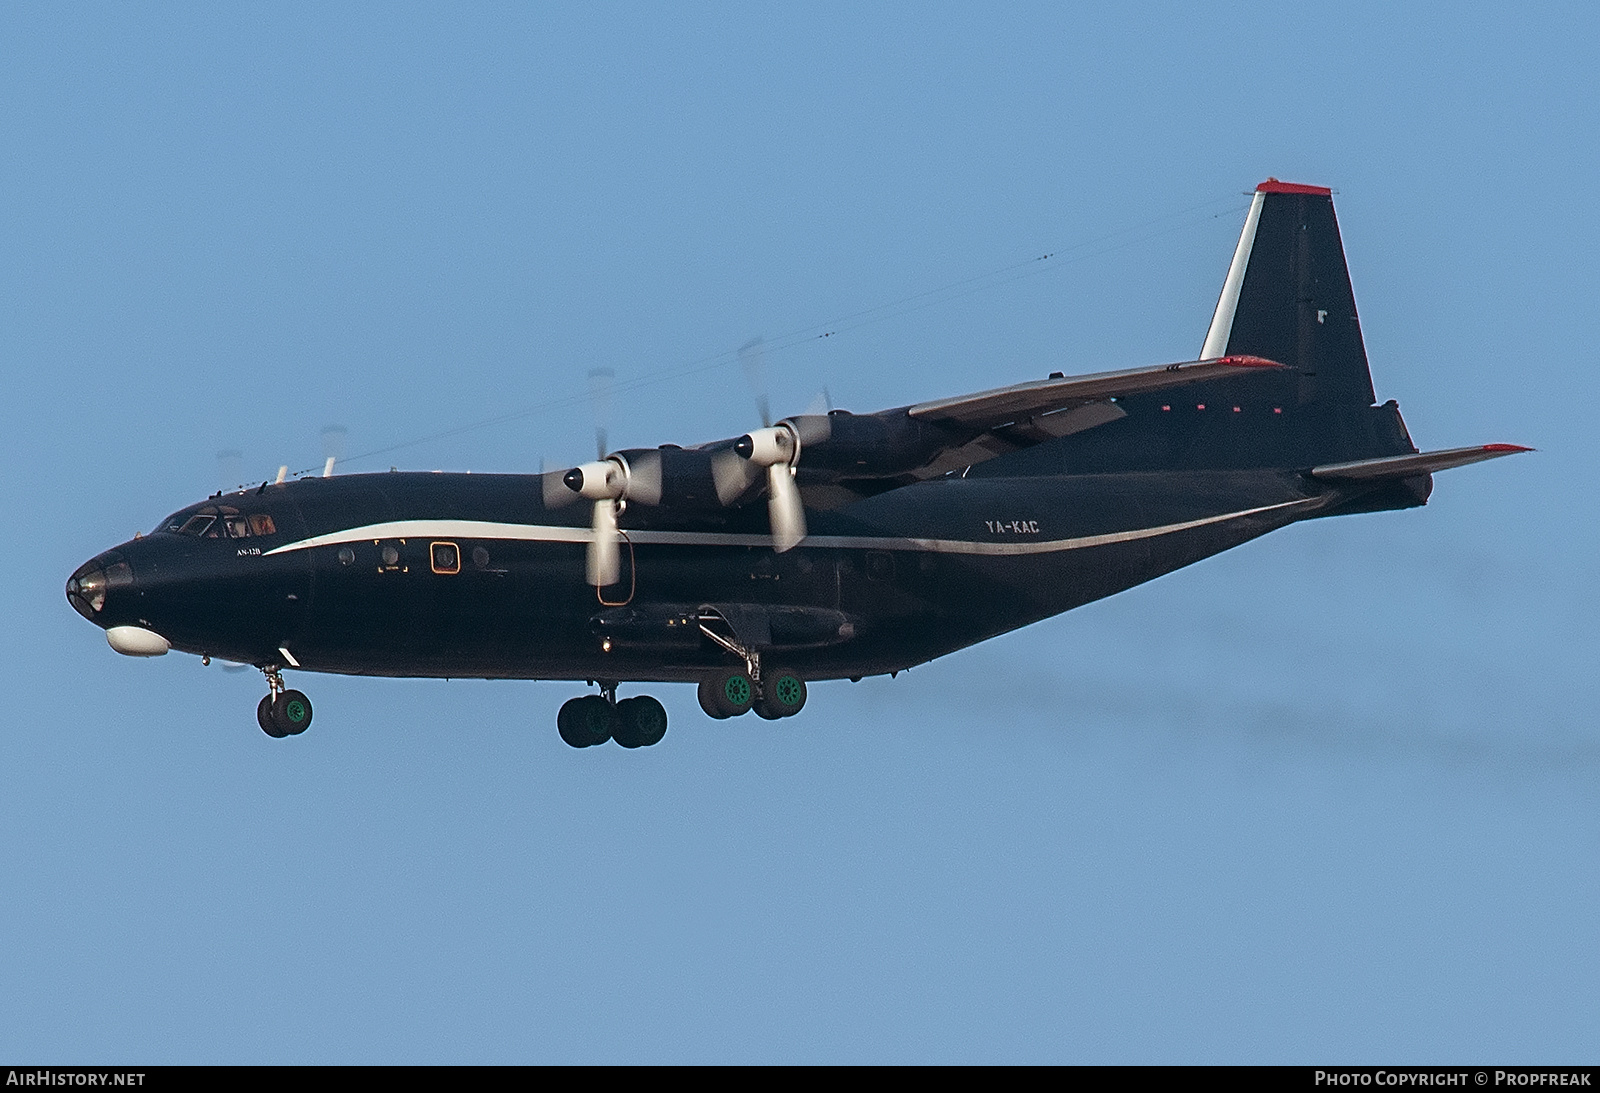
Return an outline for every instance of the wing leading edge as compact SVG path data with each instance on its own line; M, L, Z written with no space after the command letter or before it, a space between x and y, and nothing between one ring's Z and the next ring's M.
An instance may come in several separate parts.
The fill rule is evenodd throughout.
M1286 366L1261 357L1242 355L1069 377L1059 376L913 405L906 411L911 418L983 429L1051 414L1086 404L1198 382L1255 373L1281 371Z
M1509 444L1484 445L1322 465L1311 469L1310 474L1319 479L1335 481L1365 481L1418 476L1505 456L1535 450L1528 447Z

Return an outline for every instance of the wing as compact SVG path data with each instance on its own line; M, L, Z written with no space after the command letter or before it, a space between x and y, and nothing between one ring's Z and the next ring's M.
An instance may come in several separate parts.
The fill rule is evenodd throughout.
M708 510L741 504L792 479L769 474L774 464L787 466L805 508L833 509L876 493L935 477L1127 416L1115 399L1200 382L1282 372L1285 366L1259 357L1228 357L1071 377L1061 376L861 415L838 410L789 418L745 436L700 445L695 448L625 449L593 464L544 477L546 506L569 502L581 495L593 499L620 498L650 506Z
M1282 370L1285 366L1261 357L1237 356L1070 377L1056 376L1046 380L1023 383L962 396L916 404L906 411L912 418L987 429L1056 414L1090 403L1197 382L1249 374L1251 370Z
M875 493L950 473L1016 451L1126 417L1116 398L1190 384L1284 371L1284 365L1258 357L1235 356L1071 377L1056 374L1046 379L862 415L841 412L784 419L799 439L798 480L807 508L834 508Z

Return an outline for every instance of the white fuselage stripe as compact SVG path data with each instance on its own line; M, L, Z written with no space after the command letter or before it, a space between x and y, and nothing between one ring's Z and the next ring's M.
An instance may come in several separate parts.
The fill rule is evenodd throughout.
M1161 526L1064 539L998 542L908 537L813 535L802 540L801 546L824 549L893 550L993 556L1041 554L1115 544L1170 534L1236 519L1320 502L1316 497L1241 510ZM271 555L326 546L387 539L478 539L588 544L593 534L590 528L444 519L391 521L338 531L293 542L266 552ZM771 535L651 530L625 531L626 536L633 544L708 547L772 547Z

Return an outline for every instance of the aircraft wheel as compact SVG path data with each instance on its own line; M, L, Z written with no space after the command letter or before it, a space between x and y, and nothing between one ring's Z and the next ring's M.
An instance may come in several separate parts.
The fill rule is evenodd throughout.
M785 669L779 669L763 674L763 694L755 703L754 708L758 715L767 720L773 720L798 714L805 703L807 695L805 682L795 672Z
M267 735L276 738L285 737L290 734L279 728L275 722L272 715L273 695L269 694L261 699L257 710L258 724Z
M715 686L716 682L716 676L707 676L701 680L698 686L697 696L702 710L710 717L717 719L724 719L730 715L723 712L717 703Z
M604 697L597 695L586 695L566 701L558 711L557 724L561 738L571 747L580 748L602 744L612 737L618 723L616 711Z
M667 714L661 703L651 696L644 695L618 701L615 708L617 723L613 736L617 743L626 748L651 747L664 737L667 727Z
M283 735L298 735L308 728L312 720L312 706L305 694L296 690L291 689L283 691L272 705L270 718Z
M755 690L751 677L742 669L730 668L711 675L702 685L708 693L702 699L702 704L714 717L725 718L739 716L750 710ZM709 697L710 705L705 701Z

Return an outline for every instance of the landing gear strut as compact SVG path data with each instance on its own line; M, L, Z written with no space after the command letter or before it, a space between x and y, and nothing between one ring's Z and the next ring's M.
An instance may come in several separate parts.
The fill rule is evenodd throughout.
M763 668L760 653L713 629L703 615L699 627L704 635L743 661L745 666L726 668L704 677L699 684L698 697L703 711L717 720L741 715L753 709L762 719L775 720L797 714L805 704L807 695L804 679L788 668Z
M276 666L262 668L269 686L269 694L262 699L257 708L258 724L266 734L276 739L303 733L312 721L312 706L306 695L298 690L285 688L280 671Z
M583 696L569 700L560 708L557 718L558 730L564 742L575 748L595 746L614 739L621 746L631 749L654 745L664 737L667 727L667 714L661 703L653 697L643 695L617 701L616 696L617 681L600 681L601 694Z

